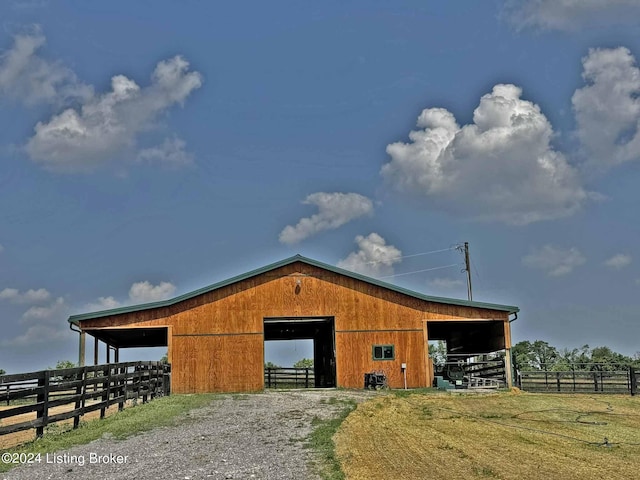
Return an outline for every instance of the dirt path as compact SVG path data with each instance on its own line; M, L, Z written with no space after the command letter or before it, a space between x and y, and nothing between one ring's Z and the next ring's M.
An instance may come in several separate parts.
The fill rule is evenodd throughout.
M334 417L345 405L331 399L349 398L362 402L377 393L371 392L316 390L285 392L272 391L259 394L222 396L207 407L193 411L179 426L160 428L120 441L104 438L83 446L42 458L42 463L20 467L0 476L0 480L63 479L67 480L122 479L152 480L169 479L193 480L208 479L318 479L310 465L314 460L312 451L303 448L304 440L312 431L312 422L315 417L326 419ZM110 463L89 463L98 456Z

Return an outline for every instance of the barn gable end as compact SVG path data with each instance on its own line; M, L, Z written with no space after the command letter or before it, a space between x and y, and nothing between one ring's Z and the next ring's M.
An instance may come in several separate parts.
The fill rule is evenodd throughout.
M316 349L316 367L325 385L355 388L362 388L364 372L384 369L391 386L400 387L404 381L401 365L406 364L407 386L412 387L430 386L433 374L428 358L428 342L431 323L437 336L450 336L450 342L459 342L458 348L484 348L488 351L510 348L509 315L518 311L516 307L426 296L299 256L295 256L260 269L164 302L72 316L68 320L83 332L116 348L142 344L148 338L151 345L165 340L172 369L172 391L178 393L224 391L256 391L264 388L264 340L283 334L287 325L301 334L313 336L321 346ZM394 358L374 359L373 345L393 345ZM455 324L471 333L467 336L446 326Z

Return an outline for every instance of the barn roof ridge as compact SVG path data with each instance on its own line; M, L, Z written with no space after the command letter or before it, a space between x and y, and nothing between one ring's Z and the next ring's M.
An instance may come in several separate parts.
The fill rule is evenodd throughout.
M297 254L284 259L250 271L178 296L170 299L149 303L127 306L81 314L72 315L68 318L68 322L76 324L80 321L114 315L170 306L195 297L267 272L296 262L300 262L384 288L422 300L432 302L489 309L517 313L520 309L515 306L481 302L427 295L360 274L337 267Z

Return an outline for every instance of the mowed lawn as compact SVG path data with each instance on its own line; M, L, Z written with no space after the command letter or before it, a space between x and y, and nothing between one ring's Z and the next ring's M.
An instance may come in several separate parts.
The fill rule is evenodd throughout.
M605 395L560 395L505 392L486 395L415 394L404 396L389 395L363 403L345 420L334 437L337 456L347 479L474 479L478 478L515 479L627 479L640 477L640 397Z

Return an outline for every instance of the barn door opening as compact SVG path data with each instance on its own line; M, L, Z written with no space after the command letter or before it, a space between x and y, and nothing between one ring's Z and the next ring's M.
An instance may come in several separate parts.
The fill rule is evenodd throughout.
M301 385L297 382L297 386L312 386L318 388L330 388L336 386L335 337L334 317L270 317L264 319L264 342L279 340L313 340L313 381ZM277 385L277 379L273 383L267 372L265 383L266 387Z

